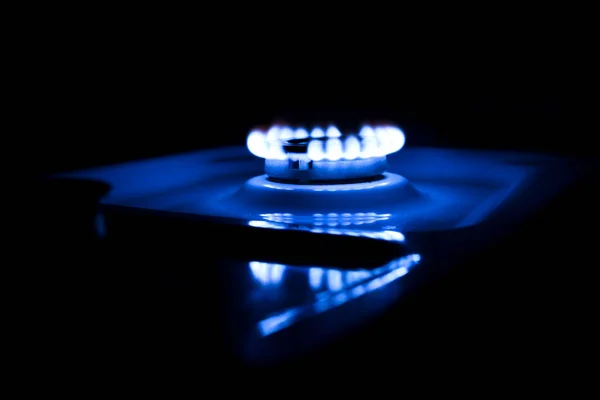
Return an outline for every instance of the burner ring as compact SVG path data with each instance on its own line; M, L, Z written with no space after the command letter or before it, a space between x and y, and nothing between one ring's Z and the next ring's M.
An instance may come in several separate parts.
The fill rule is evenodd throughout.
M265 172L271 179L288 182L301 183L330 183L372 181L378 179L386 171L388 166L386 157L374 157L366 159L331 161L296 160L265 160Z
M247 147L252 154L265 159L265 172L271 180L295 183L348 183L360 181L371 181L380 178L387 168L386 155L399 151L404 145L405 139L403 132L395 126L385 125L372 127L367 125L363 126L357 135L343 134L334 126L329 126L325 132L319 127L314 128L311 133L301 128L294 130L290 127L274 125L265 132L254 130L247 137Z

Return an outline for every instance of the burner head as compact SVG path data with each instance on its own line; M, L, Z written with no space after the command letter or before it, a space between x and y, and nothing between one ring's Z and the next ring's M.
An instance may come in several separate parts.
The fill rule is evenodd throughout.
M334 126L330 126L324 131L317 127L310 134L302 128L294 130L285 126L274 126L265 132L254 130L248 135L247 144L249 150L252 154L265 159L265 172L271 180L295 183L350 183L375 180L381 177L387 168L386 156L401 149L406 141L401 129L389 125L372 127L364 125L357 135L343 134Z

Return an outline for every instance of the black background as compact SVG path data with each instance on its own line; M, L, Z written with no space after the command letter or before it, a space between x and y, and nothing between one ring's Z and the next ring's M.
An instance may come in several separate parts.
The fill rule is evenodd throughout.
M594 94L588 74L591 54L584 40L587 34L575 31L585 23L564 24L565 19L536 14L525 22L525 32L517 32L506 19L487 13L474 17L482 26L495 19L499 23L490 36L478 28L467 28L458 22L442 27L425 14L425 23L401 32L398 28L412 17L381 10L370 16L324 18L321 10L309 10L306 20L289 20L290 12L271 17L269 9L263 22L235 7L236 18L206 10L191 14L192 22L160 16L150 19L141 14L110 10L110 18L99 17L101 9L56 19L39 11L36 20L13 31L18 55L11 60L19 72L9 76L18 89L10 98L17 122L3 150L15 163L13 169L34 178L64 171L229 144L242 144L250 128L282 118L302 126L331 121L351 130L364 120L391 119L406 131L407 144L536 151L588 157L597 156ZM475 364L503 371L502 362L528 370L521 360L559 372L577 363L577 354L585 354L595 341L589 326L594 314L589 266L594 262L595 181L591 177L577 191L538 212L520 234L500 243L451 277L407 302L413 321L423 327L417 333L428 333L411 352L413 362L424 352L429 360L444 361L447 366L466 357ZM75 365L91 365L102 349L88 344L102 339L92 327L85 338L63 335L81 324L80 318L116 331L126 327L127 344L115 335L110 359L101 365L113 365L154 319L153 309L146 310L148 318L137 324L127 311L140 305L137 299L147 295L153 306L163 298L137 286L139 269L124 271L112 260L123 252L133 263L145 250L142 242L136 254L128 253L127 246L101 255L95 245L77 241L81 213L71 190L53 201L46 195L24 196L32 220L24 226L35 235L22 242L23 252L35 255L23 284L29 288L26 328L33 360L41 354L47 372L59 357L78 360ZM381 365L401 358L402 354L372 356L368 345L362 350ZM204 366L223 362L218 354L199 363ZM514 273L499 275L493 271L509 266ZM378 22L392 13L396 21ZM32 290L30 282L39 278L41 284ZM381 330L374 330L374 339L381 340ZM107 292L120 294L106 301ZM200 346L212 347L210 339ZM332 19L341 26L328 26Z
M286 77L291 81L274 82L273 76L248 83L239 78L209 88L187 81L193 70L186 77L169 79L164 76L144 77L147 72L129 77L114 75L90 81L91 77L81 77L80 87L75 89L68 82L65 86L50 88L40 101L51 110L47 114L42 111L44 134L38 134L34 154L28 156L40 171L54 172L221 145L245 144L245 137L251 128L281 120L305 126L332 121L342 128L353 130L362 122L377 119L392 120L402 127L407 136L408 145L434 145L439 146L510 149L590 155L596 154L594 134L589 126L582 124L582 118L589 118L566 90L556 93L545 93L543 88L502 88L498 82L482 83L482 91L476 90L477 83L468 82L462 87L427 84L422 86L403 77L390 77L382 82L370 81L368 72L350 82L338 82L322 85L316 84L328 80L327 76ZM363 87L354 86L359 79L365 83Z
M281 118L300 124L332 121L343 128L354 129L361 121L378 118L393 120L407 132L408 144L465 147L486 147L596 155L592 121L594 93L589 73L593 68L584 34L562 26L515 28L486 31L456 27L448 29L432 21L411 34L395 30L399 21L340 30L335 23L317 32L306 27L322 26L327 19L320 15L305 21L293 19L270 30L271 23L242 19L238 25L230 23L218 29L200 21L194 24L125 18L111 24L94 14L85 18L46 24L22 33L23 41L12 64L18 69L17 91L10 102L18 108L17 140L23 140L21 165L35 175L226 144L243 144L246 133L255 125L267 125ZM343 25L347 20L338 18L334 21ZM291 29L298 23L306 29Z

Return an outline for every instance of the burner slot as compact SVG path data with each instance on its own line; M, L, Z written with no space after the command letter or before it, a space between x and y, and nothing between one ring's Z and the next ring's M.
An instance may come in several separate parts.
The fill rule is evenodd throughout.
M292 160L290 159L288 164L288 168L292 170L298 170L296 171L305 170L312 170L313 168L313 162L312 160L308 161L302 160Z
M311 183L312 182L344 182L371 181L382 175L387 170L387 161L386 157L376 157L367 159L348 160L330 161L326 160L320 161L312 161L305 159L291 160L265 160L265 171L269 178L275 181L288 182L292 183L297 182Z

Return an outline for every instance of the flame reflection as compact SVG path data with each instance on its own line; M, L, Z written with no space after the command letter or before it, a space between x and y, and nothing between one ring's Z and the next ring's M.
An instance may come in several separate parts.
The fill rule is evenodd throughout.
M314 295L311 301L299 306L288 308L275 313L260 321L257 326L259 333L264 337L279 331L301 320L333 309L385 286L406 275L421 259L420 254L412 254L393 261L382 267L372 270L340 270L317 267L306 268L306 279ZM286 270L290 268L299 268L277 264L254 261L249 263L249 268L254 279L261 288L274 287L282 287L284 283Z

